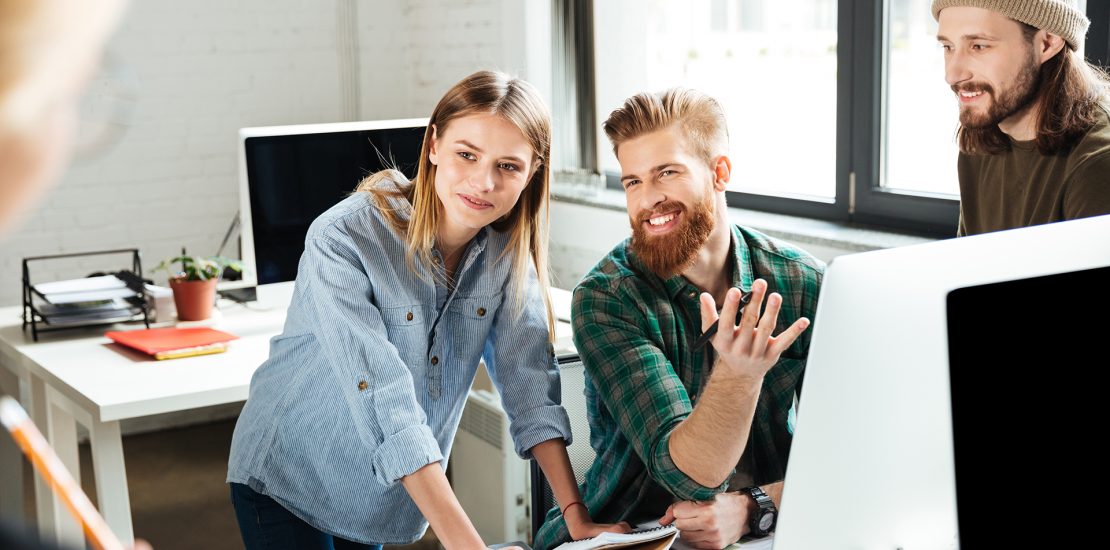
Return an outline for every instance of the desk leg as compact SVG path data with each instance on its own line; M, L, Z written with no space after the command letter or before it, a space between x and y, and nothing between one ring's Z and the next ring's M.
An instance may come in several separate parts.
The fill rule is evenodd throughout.
M0 433L0 519L22 525L26 520L24 513L23 488L24 463L22 453L12 438ZM24 397L19 378L15 373L13 368L10 372L6 366L0 366L0 394L8 394L20 401L23 406L27 407L27 402ZM0 354L0 361L6 361L5 357Z
M25 521L23 506L23 461L21 452L12 439L3 433L0 437L0 518L12 523L21 524Z
M99 510L112 530L125 545L132 545L134 538L132 520L119 422L100 422L94 420L90 429L90 438L94 475L96 483Z
M36 474L34 486L37 522L40 534L44 539L57 541L55 508L60 507L60 502L49 486L42 477ZM50 436L49 422L50 418L48 412L49 406L47 400L45 383L37 377L31 376L30 381L31 407L30 415L33 421L49 440Z
M43 399L48 411L48 427L47 438L63 464L69 471L75 480L80 484L80 468L77 439L76 421L70 413ZM40 513L46 508L50 508L50 516L54 519L52 529L47 529L42 535L48 540L56 540L58 543L76 548L84 546L84 536L81 526L58 497L46 486L45 490L48 495L47 499L38 499L41 494L37 489L36 493ZM36 396L36 406L40 399Z

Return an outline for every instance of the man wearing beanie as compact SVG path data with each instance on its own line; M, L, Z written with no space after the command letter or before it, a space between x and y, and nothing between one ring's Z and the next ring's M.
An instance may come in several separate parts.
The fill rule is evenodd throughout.
M1075 7L1075 0L933 0L932 13L939 23L938 39L944 50L946 79L959 101L958 172L961 194L961 211L958 235L963 236L1110 213L1110 83L1102 71L1090 65L1078 52L1090 21Z

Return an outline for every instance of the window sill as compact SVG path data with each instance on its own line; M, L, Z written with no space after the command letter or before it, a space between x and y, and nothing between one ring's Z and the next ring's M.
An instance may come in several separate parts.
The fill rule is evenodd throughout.
M863 228L849 224L738 208L729 208L729 217L731 221L801 246L814 245L843 250L850 253L870 251L932 242L937 239L872 228ZM618 190L561 183L555 183L552 187L552 200L625 212L626 206L624 194Z

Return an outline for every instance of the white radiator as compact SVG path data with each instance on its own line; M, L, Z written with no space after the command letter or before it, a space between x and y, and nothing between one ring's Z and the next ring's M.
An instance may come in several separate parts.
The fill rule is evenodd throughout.
M509 432L509 421L502 408L498 396L486 390L470 390L452 450L451 463L453 488L459 501L487 545L511 541L528 541L530 537L529 498L529 475L528 464L517 456Z

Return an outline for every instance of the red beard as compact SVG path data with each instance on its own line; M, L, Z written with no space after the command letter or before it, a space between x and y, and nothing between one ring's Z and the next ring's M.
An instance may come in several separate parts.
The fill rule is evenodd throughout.
M681 203L670 201L660 204L652 211L642 213L637 220L630 220L633 232L631 247L632 252L654 273L665 280L683 272L693 264L698 252L707 240L715 225L710 198L696 204L689 210ZM657 236L648 234L642 225L650 218L662 212L676 211L680 211L679 220L680 225L669 233Z

